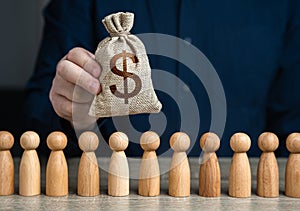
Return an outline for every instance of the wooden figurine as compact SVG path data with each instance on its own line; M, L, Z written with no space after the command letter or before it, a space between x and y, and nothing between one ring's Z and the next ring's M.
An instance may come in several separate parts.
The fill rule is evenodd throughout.
M10 133L6 131L1 131L0 134L0 196L10 195L14 193L14 163L10 150L12 147L14 143L14 138L11 133Z
M115 132L110 136L109 141L109 145L113 152L110 160L108 172L108 195L115 196L125 196L129 195L129 168L127 159L126 155L124 151L128 146L128 139L127 135L121 132Z
M288 150L290 153L286 166L285 179L285 195L289 196L290 197L300 198L300 133L291 133L287 138L286 142L286 146Z
M78 169L78 189L77 191L78 195L83 196L95 196L99 195L100 191L100 183L99 170L97 158L94 151L98 148L99 140L97 135L93 132L88 131L83 133L82 133L79 138L78 143L80 148L83 152L80 161Z
M67 137L61 132L52 132L47 138L47 143L48 147L52 150L49 157L46 168L46 195L49 196L66 196L68 193L68 169L66 160L63 151L67 144Z
M214 133L209 132L202 135L202 136L200 140L200 147L202 148L203 152L202 162L201 163L199 173L199 194L200 196L209 197L216 197L220 196L221 192L221 182L220 169L218 159L215 152L219 149L220 145L220 140L218 136Z
M234 153L231 163L230 169L229 180L229 195L233 197L250 197L251 195L251 171L249 161L246 152L250 149L251 143L249 136L243 133L236 133L231 137L230 141L230 145Z
M169 173L169 194L170 196L179 197L186 197L190 195L190 168L186 152L190 145L190 139L188 135L182 132L177 132L172 135L170 139L170 144L171 148L175 151L172 157L171 162Z
M258 145L259 147L262 151L262 153L259 160L257 171L257 195L263 197L278 197L279 195L279 174L277 161L274 152L278 147L279 143L278 137L274 134L269 132L265 132L260 135L258 141Z
M20 163L19 170L19 194L25 196L32 196L39 195L41 192L41 173L40 162L37 154L36 149L39 145L40 141L38 134L32 131L24 132L20 139L20 143L22 147L24 150Z
M140 139L140 144L142 148L144 151L141 162L140 168L139 175L138 194L144 196L156 196L160 194L160 174L159 165L157 157L155 150L159 147L160 143L160 139L158 135L154 132L150 131L146 131L148 132L143 133Z

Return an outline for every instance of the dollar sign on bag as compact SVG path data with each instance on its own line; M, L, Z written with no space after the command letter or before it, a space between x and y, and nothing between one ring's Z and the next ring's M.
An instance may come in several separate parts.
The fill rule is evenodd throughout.
M124 98L125 104L128 104L128 99L133 97L137 95L140 92L141 88L141 80L136 74L129 72L127 72L127 58L130 58L133 63L138 63L138 59L134 54L130 53L127 53L124 49L121 54L117 54L111 59L110 63L111 71L115 74L124 78L124 94L119 91L118 92L116 85L111 85L110 88L111 92L117 97L120 98ZM131 78L135 83L135 88L132 92L128 93L128 78ZM123 62L123 70L121 70L117 69L116 64L117 60L119 59L122 58Z

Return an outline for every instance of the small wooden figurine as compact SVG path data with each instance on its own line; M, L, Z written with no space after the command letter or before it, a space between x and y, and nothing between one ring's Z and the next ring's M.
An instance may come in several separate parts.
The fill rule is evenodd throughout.
M291 133L287 138L286 142L286 146L290 153L286 166L285 179L285 195L286 195L290 197L300 198L300 133Z
M127 135L121 132L116 132L111 135L109 139L109 143L110 147L113 151L110 161L108 172L108 195L115 196L124 196L129 195L129 168L127 159L126 155L124 151L127 148L128 144L128 139Z
M160 143L160 139L158 135L154 132L150 131L146 131L148 132L143 133L140 139L140 144L142 148L144 151L144 153L142 157L140 168L139 175L138 194L144 196L156 196L160 194L160 174L159 165L157 157L155 150L159 147Z
M257 195L263 197L278 197L279 195L279 174L277 161L274 152L278 147L279 143L279 141L276 135L272 133L266 132L260 135L258 140L258 144L259 148L263 151L260 157L257 170Z
M12 147L14 143L14 138L11 133L5 131L1 131L0 134L0 196L10 195L14 193L14 163L10 150Z
M48 147L52 150L50 154L46 168L46 195L49 196L66 196L68 193L68 169L66 160L63 151L67 144L67 137L61 132L52 132L47 138L47 143Z
M169 173L169 194L170 196L179 197L186 197L190 195L190 168L186 152L190 145L190 139L188 135L182 132L177 132L172 135L170 139L170 145L171 147L174 151L171 162Z
M251 171L249 161L246 152L250 149L251 143L249 136L243 133L236 133L231 137L230 141L230 145L234 153L231 163L230 169L229 180L229 195L233 197L250 197L251 195Z
M220 145L220 140L218 136L214 133L208 132L203 135L200 140L200 147L202 148L203 152L202 162L201 163L199 173L199 194L200 196L209 197L215 197L220 196L221 192L221 182L220 169L218 159L215 152L219 149Z
M78 143L80 148L83 152L80 161L78 169L78 189L77 191L78 195L83 196L95 196L99 195L100 191L100 183L99 170L97 158L94 151L98 148L99 140L97 135L93 132L88 131L83 133L82 133L79 138Z
M32 131L28 131L23 134L20 139L20 143L22 147L25 151L24 151L20 162L19 171L19 194L25 196L32 196L39 195L41 192L41 173L40 162L37 154L36 149L39 145L40 141L38 134Z

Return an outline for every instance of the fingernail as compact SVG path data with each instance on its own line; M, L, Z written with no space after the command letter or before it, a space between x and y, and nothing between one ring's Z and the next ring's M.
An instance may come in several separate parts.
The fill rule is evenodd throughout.
M90 87L91 85L92 93L98 94L99 93L99 89L101 89L101 88L100 84L95 82L91 82Z
M97 95L101 92L102 88L101 85L100 83L99 88L97 94Z
M84 67L83 68L92 75L97 78L99 77L101 72L101 68L100 66L95 60L91 59L84 65Z
M98 64L94 64L92 67L92 69L94 77L98 77L97 78L100 76L101 70L99 65Z

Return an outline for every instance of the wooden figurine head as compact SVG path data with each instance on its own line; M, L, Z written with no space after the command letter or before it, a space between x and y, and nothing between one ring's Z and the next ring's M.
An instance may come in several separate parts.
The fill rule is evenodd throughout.
M112 150L117 151L124 151L128 146L128 138L126 134L122 132L116 132L112 134L109 139L109 145Z
M215 152L219 149L220 145L220 140L218 136L214 133L210 132L206 132L208 133L203 134L200 140L200 145L201 149L205 152Z
M40 139L39 135L35 132L31 131L26 131L28 132L23 133L20 139L20 143L22 148L26 150L32 150L36 149L39 145L40 143Z
M250 149L251 143L250 137L247 134L243 133L236 133L231 137L230 141L230 145L233 151L238 153L242 153L246 152Z
M154 151L159 147L160 143L160 139L158 135L154 132L152 131L148 131L144 133L143 133L140 139L140 144L143 150L148 151Z
M286 142L286 146L289 152L290 151L292 153L300 153L300 133L294 133L290 134L287 138Z
M190 140L189 136L185 133L181 132L175 132L170 138L170 145L172 149L176 152L184 152L189 148L190 144Z
M98 136L93 132L89 131L85 131L87 132L82 133L79 138L78 141L80 149L85 152L92 152L96 150L98 148L99 142Z
M52 132L47 138L47 144L50 149L54 151L62 150L66 147L67 143L67 138L65 134L61 132Z
M14 143L14 138L12 134L6 131L1 131L0 134L0 150L7 150L11 149Z
M266 132L260 135L258 139L258 145L260 149L264 152L273 152L278 148L279 142L278 138L274 133Z

